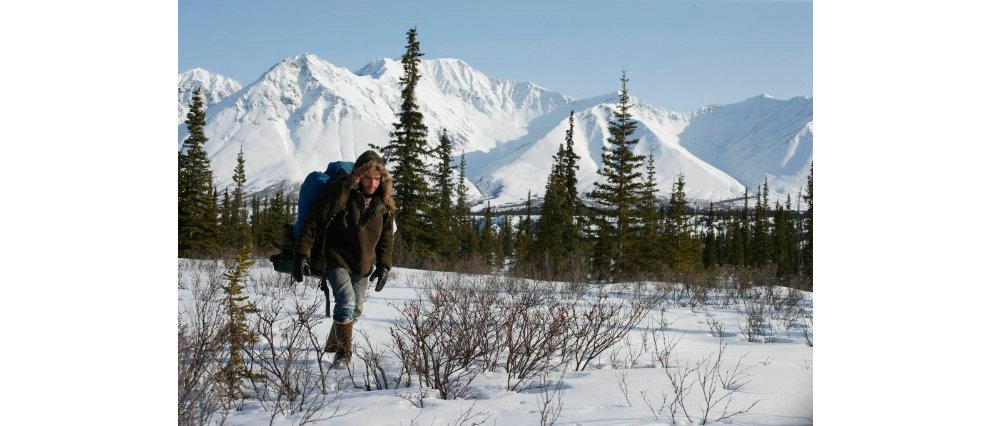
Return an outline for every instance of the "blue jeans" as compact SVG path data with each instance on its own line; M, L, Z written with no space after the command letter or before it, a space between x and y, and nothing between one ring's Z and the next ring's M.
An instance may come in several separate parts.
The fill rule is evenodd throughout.
M328 268L327 273L327 280L334 298L333 320L339 323L346 323L359 318L361 314L364 301L367 291L369 283L368 278L363 276L350 274L346 269L340 268Z

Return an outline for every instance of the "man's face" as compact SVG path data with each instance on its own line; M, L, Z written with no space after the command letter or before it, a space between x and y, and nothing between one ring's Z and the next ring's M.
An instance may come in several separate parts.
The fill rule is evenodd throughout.
M362 189L365 194L373 194L378 188L381 182L381 173L376 171L369 171L362 175L361 180Z

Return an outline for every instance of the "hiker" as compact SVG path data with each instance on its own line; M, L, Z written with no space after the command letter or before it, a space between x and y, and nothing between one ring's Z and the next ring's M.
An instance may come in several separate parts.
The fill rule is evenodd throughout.
M314 202L302 226L301 234L295 246L295 259L292 271L293 280L300 282L311 272L310 257L316 236L326 227L325 260L321 285L329 285L334 297L333 323L325 348L326 352L336 352L333 368L346 368L351 359L354 322L360 317L370 279L377 280L376 291L380 291L386 282L392 265L393 223L396 207L392 196L393 182L380 156L370 149L359 156L349 177L338 184L328 186ZM339 213L331 217L336 206Z

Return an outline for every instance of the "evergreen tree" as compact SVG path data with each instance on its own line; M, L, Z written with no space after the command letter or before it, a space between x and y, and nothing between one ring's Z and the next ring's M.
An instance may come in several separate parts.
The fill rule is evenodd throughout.
M232 237L231 242L233 247L241 247L250 242L250 232L248 226L248 222L245 195L246 176L243 143L237 156L237 163L234 170L233 179L235 186L232 198L232 207L229 213L231 216L231 225Z
M519 221L516 232L515 250L516 258L516 266L520 266L523 263L529 261L534 243L535 235L532 219L532 197L530 191L527 195L527 201L525 206L526 210L526 216Z
M219 238L221 247L225 249L232 247L233 235L233 212L234 206L230 198L229 191L225 188L220 206L219 231Z
M752 225L750 220L751 216L749 212L749 195L747 186L744 191L744 203L743 208L740 213L739 222L739 238L740 256L737 265L741 265L750 266L751 252L751 235Z
M443 129L440 138L440 143L432 152L436 159L435 166L432 176L435 183L433 186L431 208L428 222L432 246L431 249L445 259L451 258L459 248L454 201L454 191L452 157L452 144L445 129Z
M496 252L499 248L495 238L490 201L489 200L484 212L484 217L479 239L479 249L487 264L492 267L496 266Z
M400 81L402 85L400 110L397 114L398 120L393 126L389 143L384 147L375 147L381 151L386 162L390 165L394 183L394 197L398 210L396 217L397 227L402 231L396 234L396 246L410 251L415 257L429 253L429 239L426 215L430 210L430 200L428 184L422 171L426 170L425 161L429 154L426 138L428 130L423 121L423 116L416 101L415 92L420 76L418 66L423 55L420 51L420 43L416 40L417 32L414 26L407 33L407 42L406 51L402 58L404 74Z
M683 174L679 173L671 191L670 204L667 210L667 216L665 220L662 239L662 247L667 265L679 271L688 270L696 266L701 259L701 243L692 237L688 221L687 200L684 189L686 185Z
M536 227L533 246L531 253L530 261L538 265L544 265L551 277L558 272L558 268L562 265L567 248L564 244L563 237L565 224L574 222L566 202L564 165L564 144L560 144L556 155L553 156L551 170L546 183L544 201L541 209L540 220Z
M577 163L578 157L574 151L574 112L571 111L568 121L568 128L565 132L565 141L560 145L552 163L551 170L545 188L544 202L541 208L541 217L535 231L533 247L530 253L530 260L545 267L550 276L559 274L571 258L583 257L583 243L581 232L584 225L582 221L584 206L578 195L576 174L579 167Z
M256 310L248 301L248 297L243 294L244 284L248 276L248 270L253 263L250 259L252 248L249 243L242 248L233 265L228 265L228 269L224 275L228 283L221 286L226 296L225 301L225 309L227 316L227 320L221 336L229 350L229 359L219 373L219 380L227 398L238 399L245 397L241 387L242 379L255 380L259 378L256 374L251 372L245 361L244 352L247 344L257 343L258 339L257 333L252 330L247 316Z
M503 212L500 229L499 230L500 255L498 261L499 266L505 265L508 259L513 256L514 248L514 240L512 220L508 212Z
M466 163L463 151L460 157L458 184L456 188L456 201L455 214L458 228L457 230L459 246L458 259L468 259L478 251L477 241L474 229L474 223L470 209L467 204L467 186L465 181L466 171Z
M807 206L803 227L804 229L804 234L802 250L803 268L802 272L809 277L813 277L813 249L812 227L813 195L813 162L807 179L807 187L804 194L802 195L802 199Z
M562 233L562 240L564 245L571 248L572 252L581 253L581 230L583 226L584 205L579 197L577 187L577 174L579 168L578 162L580 158L574 151L574 111L571 110L568 120L568 129L565 133L565 144L563 152L561 153L563 166L562 170L564 194L564 204L569 211L571 220L565 221Z
M251 241L260 241L260 236L262 228L261 206L260 201L257 195L253 195L251 202L250 231L251 231Z
M631 138L636 129L636 123L632 120L630 99L627 89L628 80L624 70L621 79L622 88L619 97L619 103L608 126L609 137L602 153L602 166L597 172L604 180L594 182L595 188L589 195L594 202L593 209L596 214L595 226L598 236L592 262L593 266L600 269L599 274L611 274L622 276L628 273L626 263L635 254L633 241L641 223L637 208L641 201L643 191L640 170L645 156L633 154L638 139ZM610 268L606 272L600 268Z
M718 248L717 233L715 227L715 215L713 203L711 201L710 203L707 216L702 256L702 261L705 268L709 268L718 264Z
M751 260L750 264L757 267L766 265L770 259L770 246L771 244L769 232L770 228L768 193L769 191L766 177L762 188L758 189L757 199L757 203L754 210L753 221L753 233L751 251Z
M218 215L210 161L203 147L208 140L204 132L206 121L205 109L200 89L196 89L185 122L190 135L183 141L183 146L178 156L178 257L195 258L203 258L217 253L219 248L218 223Z
M657 186L654 156L652 150L647 159L646 168L647 172L641 195L640 203L637 208L642 219L642 228L636 236L635 243L637 247L637 256L633 258L635 267L642 272L658 272L662 263L661 233L662 223L657 196L658 190Z

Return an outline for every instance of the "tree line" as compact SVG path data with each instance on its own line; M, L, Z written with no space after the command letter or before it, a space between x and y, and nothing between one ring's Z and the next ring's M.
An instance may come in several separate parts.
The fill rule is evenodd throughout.
M577 188L578 157L574 151L574 111L570 113L565 137L553 158L541 205L535 207L532 195L527 200L523 214L494 211L488 204L479 218L472 213L465 178L467 166L463 152L456 159L453 142L444 128L438 132L439 145L430 149L426 139L429 132L415 97L421 53L415 26L407 32L407 45L402 60L403 70L401 100L389 141L382 146L371 146L381 153L394 179L398 230L393 257L396 266L454 270L501 270L535 278L556 279L577 273L598 281L641 279L722 267L736 267L772 270L778 278L798 280L799 286L811 289L812 265L812 174L796 198L770 204L767 180L752 199L747 188L740 207L692 207L685 194L685 177L680 173L668 192L658 186L653 154L635 155L637 122L632 118L626 71L622 73L618 104L610 118L597 179L591 191L582 195ZM259 255L275 249L271 245L284 223L292 223L296 215L296 194L277 193L270 197L246 199L243 147L233 174L234 187L217 194L205 150L205 111L197 89L185 121L190 133L179 154L179 256L197 258L219 257L227 253L238 253L249 243Z

